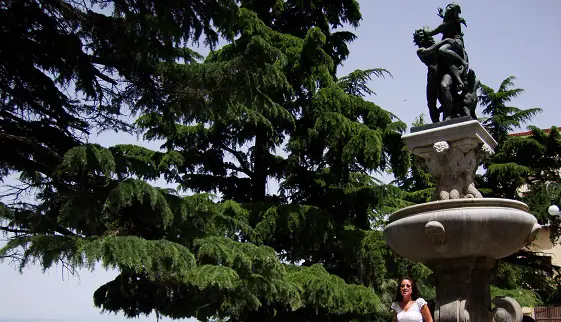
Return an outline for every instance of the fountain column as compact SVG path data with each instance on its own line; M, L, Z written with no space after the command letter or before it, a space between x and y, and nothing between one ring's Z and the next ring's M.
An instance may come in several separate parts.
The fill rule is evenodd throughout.
M434 315L435 321L489 321L490 315L490 270L495 265L495 260L487 257L473 257L453 260L438 260L427 262L427 266L432 269L435 274L438 278L438 284L436 288L438 296Z

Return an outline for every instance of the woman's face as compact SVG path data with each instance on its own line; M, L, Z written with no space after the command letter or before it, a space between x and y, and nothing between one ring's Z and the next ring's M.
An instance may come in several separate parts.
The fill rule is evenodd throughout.
M412 291L412 282L409 280L405 279L401 281L400 288L400 292L402 296L404 299L409 298L411 297Z

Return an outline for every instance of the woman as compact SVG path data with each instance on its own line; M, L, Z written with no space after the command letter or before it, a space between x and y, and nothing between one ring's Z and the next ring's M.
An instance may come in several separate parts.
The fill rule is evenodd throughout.
M415 282L409 278L403 278L399 286L394 301L391 306L392 310L394 311L393 316L394 322L433 322L431 314L426 301L418 296L418 291Z

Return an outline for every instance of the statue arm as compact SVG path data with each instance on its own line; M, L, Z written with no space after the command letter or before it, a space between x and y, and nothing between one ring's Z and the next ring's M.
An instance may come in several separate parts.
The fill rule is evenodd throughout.
M478 78L476 78L473 85L472 89L471 89L474 94L476 99L477 99L477 90L480 86L480 82Z
M445 22L441 24L433 30L427 29L425 31L426 34L430 36L433 36L437 34L442 33L447 27L448 29L449 22Z
M438 49L444 45L453 43L453 39L445 39L427 48L420 48L417 50L417 54L421 57L430 55L435 53Z
M421 55L419 49L417 51L417 55L418 57L421 61L423 63L429 68L429 72L432 70L436 70L436 62L432 60L430 56L426 56Z
M416 52L418 57L422 62L426 64L426 59L429 57L426 57L430 54L426 53L426 48L418 48Z

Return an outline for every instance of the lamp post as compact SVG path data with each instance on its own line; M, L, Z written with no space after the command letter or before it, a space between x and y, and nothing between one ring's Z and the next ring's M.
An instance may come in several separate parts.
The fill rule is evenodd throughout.
M548 207L548 211L549 215L558 220L561 216L561 212L559 208L559 206L555 205L554 202L558 197L560 192L560 185L555 182L548 182L546 185L546 191L548 195L551 200L552 205Z

